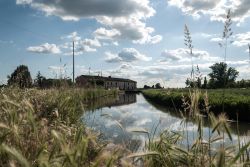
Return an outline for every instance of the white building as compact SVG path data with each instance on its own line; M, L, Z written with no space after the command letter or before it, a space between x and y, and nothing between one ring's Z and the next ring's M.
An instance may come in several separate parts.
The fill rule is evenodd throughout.
M120 89L121 90L135 90L137 87L137 82L129 79L118 78L114 78L109 76L110 77L93 76L85 75L81 75L76 78L76 83L78 86L85 87L90 87L94 85L101 86L105 88L105 89L116 88Z

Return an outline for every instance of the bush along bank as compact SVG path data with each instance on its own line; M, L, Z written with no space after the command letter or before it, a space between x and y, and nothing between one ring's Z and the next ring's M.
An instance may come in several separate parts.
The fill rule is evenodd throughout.
M224 93L224 95L222 90L207 90L210 110L212 112L216 115L218 115L223 112L225 112L229 118L230 119L237 120L237 116L239 121L243 121L250 122L250 116L249 118L250 110L250 89L226 89ZM145 97L151 101L158 104L163 105L170 108L175 108L178 110L182 110L186 107L183 103L183 99L190 100L190 98L191 90L185 89L179 89L181 90L173 89L168 90L162 89L160 90L143 90L142 92ZM204 105L204 98L201 96L199 99L199 106L201 111ZM206 91L202 90L203 94Z

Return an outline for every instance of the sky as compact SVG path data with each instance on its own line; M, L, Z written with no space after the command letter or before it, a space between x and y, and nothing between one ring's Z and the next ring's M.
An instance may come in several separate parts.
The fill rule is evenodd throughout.
M224 48L218 45L224 42L222 38L227 10L231 10L232 23L231 27L233 34L228 40L227 55L226 61L229 66L234 67L240 72L238 79L250 79L250 72L248 44L250 41L250 0L244 0L69 0L0 0L0 83L6 83L8 75L12 73L18 65L23 64L28 66L34 80L38 71L44 76L49 78L72 77L72 43L75 42L75 66L76 76L89 74L116 77L127 78L137 81L139 88L146 84L150 86L159 82L165 87L184 87L186 78L190 76L192 64L198 65L203 78L211 71L210 67L213 63L224 61ZM186 23L192 36L193 56L189 55L189 50L184 43L184 27Z

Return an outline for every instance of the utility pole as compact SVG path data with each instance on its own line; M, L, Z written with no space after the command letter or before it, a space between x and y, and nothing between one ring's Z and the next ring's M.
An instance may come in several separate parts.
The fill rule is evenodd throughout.
M249 54L249 65L250 63L250 44L248 44Z
M73 41L73 85L75 82L75 65L74 52L74 39Z

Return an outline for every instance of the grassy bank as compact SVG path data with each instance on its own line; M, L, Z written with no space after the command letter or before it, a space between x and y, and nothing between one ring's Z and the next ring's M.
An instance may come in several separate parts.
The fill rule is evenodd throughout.
M250 149L249 151L250 144L249 139L242 139L237 132L237 142L232 144L233 138L227 116L223 113L217 116L210 112L208 95L194 88L189 95L185 94L180 103L186 105L184 110L188 113L187 117L183 117L182 125L178 131L174 131L171 129L166 129L161 132L160 136L149 140L147 144L144 152L132 154L130 157L143 157L146 166L159 166L163 167L174 166L203 166L208 167L215 166L213 167L236 166L250 166ZM172 92L164 90L148 90L143 92L145 96L151 97L154 100L158 99L163 105L166 99L167 104L171 104L175 102L176 99L179 99L179 94L184 93L189 93L185 90L171 90ZM188 122L190 118L194 121L197 126L195 135L193 134L194 141L190 142L190 138L188 136ZM205 135L204 126L205 120L209 123L210 130L209 128L208 136ZM149 132L144 130L137 132L149 134ZM207 113L207 117L201 114L201 112ZM199 105L202 99L204 106ZM237 131L239 132L239 128L237 125ZM178 107L179 103L175 106Z
M87 129L83 125L79 120L84 110L85 103L92 100L108 96L117 94L117 90L112 90L108 91L100 89L87 90L79 89L60 89L40 90L34 89L22 90L14 88L1 89L0 100L0 166L87 166L112 166L112 164L122 163L121 161L117 162L121 152L117 148L112 148L110 152L104 149L104 144L98 142L98 136ZM116 151L116 155L112 153Z
M211 111L217 115L223 111L223 102L224 104L224 111L228 116L231 119L237 119L237 114L238 112L239 120L242 121L246 121L250 122L250 116L249 118L250 110L250 89L226 89L224 95L223 94L223 90L219 89L217 90L207 90L208 94L208 98L210 107L210 111ZM190 94L189 90L187 89L169 89L155 90L151 89L153 90L143 90L143 94L146 98L151 100L159 104L164 105L171 108L182 109L183 109L183 97L187 99L189 98ZM201 109L204 103L202 95L199 100L200 107ZM201 90L201 93L204 94L206 90Z

